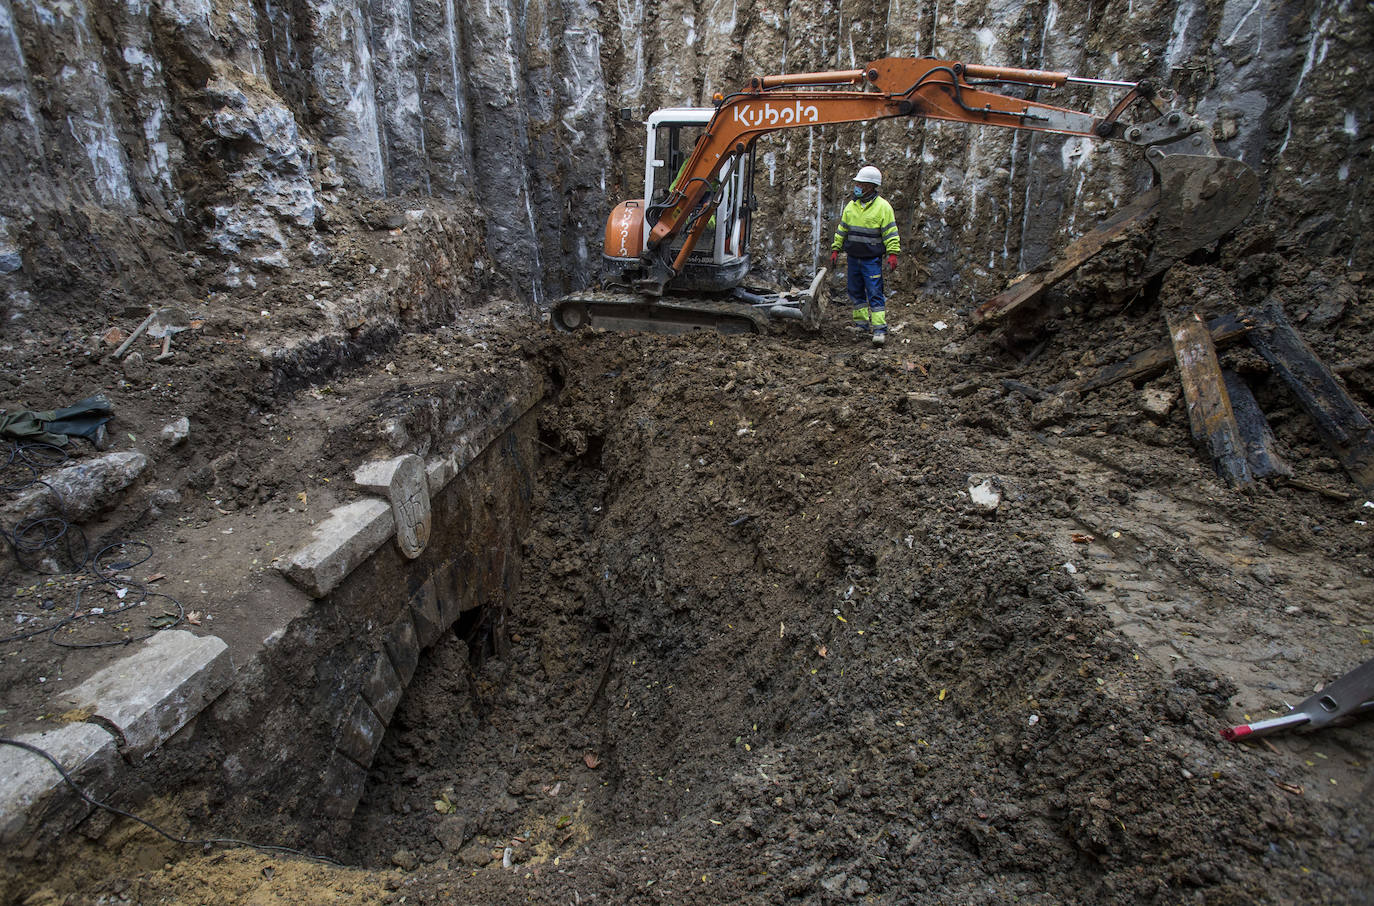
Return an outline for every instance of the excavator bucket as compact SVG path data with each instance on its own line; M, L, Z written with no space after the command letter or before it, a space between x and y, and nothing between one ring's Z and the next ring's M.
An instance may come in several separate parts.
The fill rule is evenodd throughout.
M1240 160L1218 156L1214 155L1187 154L1151 155L1151 161L1159 175L1161 196L1153 250L1147 269L1155 272L1207 245L1234 229L1253 209L1259 194L1259 182L1256 172Z

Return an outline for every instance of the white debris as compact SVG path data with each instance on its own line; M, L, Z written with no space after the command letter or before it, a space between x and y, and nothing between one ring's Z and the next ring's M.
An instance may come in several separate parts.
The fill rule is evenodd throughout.
M1001 493L995 485L993 477L983 479L981 483L969 485L968 492L972 503L981 511L990 513L996 511L1000 505Z
M948 328L948 324L942 320L937 320L939 321L934 322L933 327L938 331L942 331Z
M1067 573L1071 574L1076 574L1078 570L1072 562L1066 562L1063 567Z

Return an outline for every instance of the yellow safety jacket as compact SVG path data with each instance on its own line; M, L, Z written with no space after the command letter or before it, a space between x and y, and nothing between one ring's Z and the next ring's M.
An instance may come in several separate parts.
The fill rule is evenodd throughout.
M877 197L867 203L852 199L844 208L839 227L832 240L832 250L843 250L849 256L857 258L877 258L885 254L896 254L900 252L900 242L894 212L889 202L881 197Z

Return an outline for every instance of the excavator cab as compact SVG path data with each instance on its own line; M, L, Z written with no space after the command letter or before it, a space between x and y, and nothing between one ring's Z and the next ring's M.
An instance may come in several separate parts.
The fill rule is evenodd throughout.
M652 112L646 124L645 187L643 199L622 203L609 216L603 256L608 284L631 286L640 273L648 232L680 185L686 164L716 110L712 108L668 108ZM754 159L752 149L732 156L716 179L709 182L710 190L696 214L709 219L692 249L675 288L690 291L720 291L739 286L749 271L748 238L754 201L751 193ZM669 247L675 256L690 230L685 230L670 242Z

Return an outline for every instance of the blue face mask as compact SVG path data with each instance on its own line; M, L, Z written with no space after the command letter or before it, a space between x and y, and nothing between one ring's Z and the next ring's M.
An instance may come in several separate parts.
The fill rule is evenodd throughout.
M876 188L871 188L866 191L858 185L855 185L852 190L854 200L869 201L876 196Z

